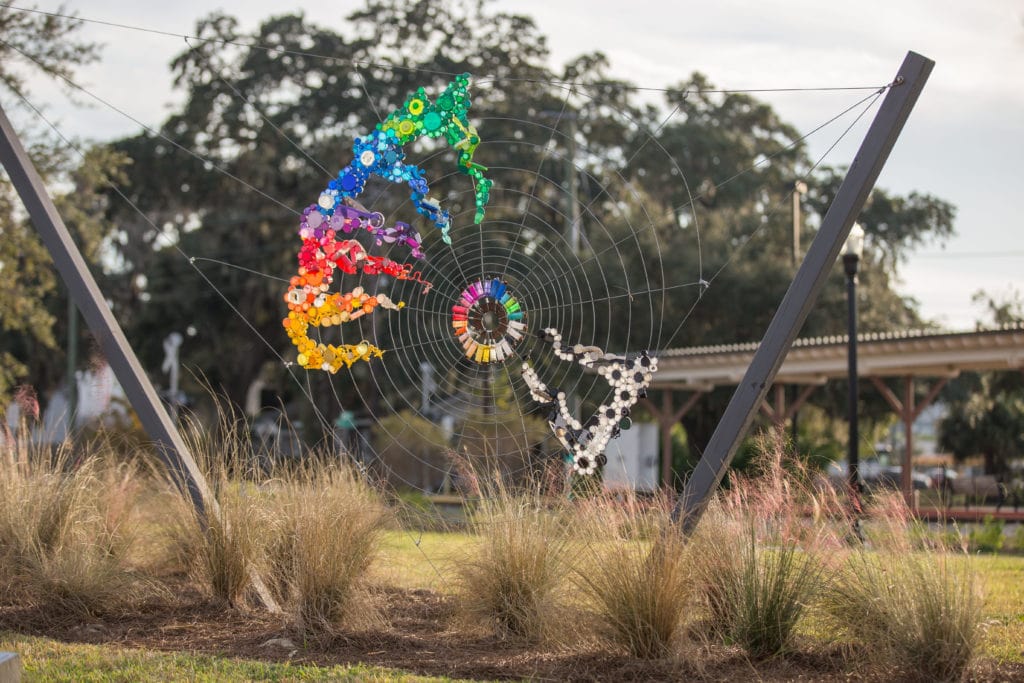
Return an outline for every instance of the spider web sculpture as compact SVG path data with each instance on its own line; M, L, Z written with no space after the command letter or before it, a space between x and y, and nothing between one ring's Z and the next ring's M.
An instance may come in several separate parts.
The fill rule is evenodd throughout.
M630 188L620 176L585 167L578 159L558 160L551 150L567 133L542 121L512 120L512 138L489 141L468 119L470 77L464 73L431 102L424 88L417 89L368 136L355 139L354 158L302 214L300 268L285 296L290 313L283 323L298 352L297 363L306 369L332 372L366 360L370 382L355 383L366 404L376 395L387 397L387 414L373 414L378 447L382 437L392 455L386 466L399 482L433 490L449 475L447 462L423 452L423 440L434 453L447 449L492 458L512 474L535 466L535 458L563 458L579 475L593 474L604 462L604 448L629 425L630 412L649 386L658 363L643 350L657 347L666 287L654 218L642 211L638 217L582 196L570 196L546 174L546 163L570 162L569 172L584 179L592 196L622 197ZM473 180L472 208L459 211L464 191L442 177L446 202L429 198L425 171L406 162L406 145L422 137L443 138L457 153L456 169ZM356 200L372 175L409 186L415 211L440 229L440 239L366 208ZM513 145L527 145L541 160L536 172L520 168L486 168L473 160L479 150L499 159ZM389 275L394 290L409 280L422 288L408 296L385 293L377 275ZM337 344L311 338L310 332L336 326L349 341ZM347 294L328 292L336 274L360 280ZM416 265L389 258L400 247L407 247ZM370 234L374 244L366 251L354 239L359 234ZM391 312L359 327L379 308ZM370 254L377 247L388 251L388 256ZM400 390L412 384L423 391ZM431 432L425 423L443 426Z

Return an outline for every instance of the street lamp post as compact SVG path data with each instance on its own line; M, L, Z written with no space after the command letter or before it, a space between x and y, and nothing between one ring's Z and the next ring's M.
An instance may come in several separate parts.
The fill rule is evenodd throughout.
M849 394L848 420L849 424L848 463L848 474L850 490L858 499L862 491L859 469L859 456L858 452L859 440L858 409L857 328L857 314L856 291L858 266L863 253L864 239L864 230L859 224L855 223L843 248L842 257L845 273L847 277L848 323L848 372Z

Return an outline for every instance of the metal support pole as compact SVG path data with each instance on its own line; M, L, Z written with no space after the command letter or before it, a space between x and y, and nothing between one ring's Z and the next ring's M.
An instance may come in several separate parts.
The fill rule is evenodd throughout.
M855 158L826 215L818 232L766 332L742 381L737 388L673 512L674 519L683 518L683 530L688 533L695 527L712 494L718 486L769 389L791 345L823 286L845 241L929 76L935 62L913 52L908 52Z
M0 159L65 283L72 299L84 318L147 433L152 440L158 454L179 486L186 492L203 524L211 517L219 517L220 511L205 478L160 401L156 392L119 326L30 159L4 111L0 107ZM251 571L251 580L262 601L272 612L281 610L258 574Z
M158 396L130 346L45 188L42 180L32 163L4 111L0 107L0 159L69 291L70 298L82 314L159 454L177 480L186 490L200 516L204 516L213 499L204 477L160 402Z
M907 505L912 509L914 508L913 499L912 467L913 461L913 428L918 415L914 403L915 396L914 385L914 378L911 374L905 377L903 408L903 413L905 436L905 449L901 472L901 489Z
M67 391L66 437L71 437L75 428L79 398L76 372L78 364L78 337L79 333L78 320L78 312L69 289L67 307L67 320L68 326L66 359Z

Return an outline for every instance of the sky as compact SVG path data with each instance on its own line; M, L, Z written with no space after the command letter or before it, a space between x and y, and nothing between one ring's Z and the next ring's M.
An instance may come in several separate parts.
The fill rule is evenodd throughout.
M1019 208L1024 176L1024 1L995 0L975 3L952 0L863 0L856 2L722 0L702 3L641 0L614 3L602 0L496 0L495 8L531 15L547 38L554 67L581 53L601 50L609 56L614 75L651 88L677 84L698 70L718 86L727 89L881 85L891 80L908 49L935 60L935 69L877 184L896 193L927 192L957 206L956 235L944 244L928 243L912 252L900 269L899 291L918 300L923 316L949 329L970 329L984 312L971 298L978 289L1002 299L1024 291L1024 225ZM101 61L80 71L76 80L152 127L156 127L182 95L172 88L168 61L185 47L182 39L91 24L81 34L105 45ZM271 15L302 9L311 19L337 25L362 3L253 0L215 3L187 0L170 3L143 3L120 0L68 0L64 5L84 18L190 34L197 18L217 8L234 15L249 29ZM76 107L53 83L32 82L34 104L45 104L65 131L97 142L135 133L139 126L109 109ZM850 93L758 93L802 133L811 129L850 104ZM849 163L866 128L866 121L824 160L833 165ZM812 158L824 153L835 136L815 136L808 141ZM38 0L36 8L56 11L60 3Z

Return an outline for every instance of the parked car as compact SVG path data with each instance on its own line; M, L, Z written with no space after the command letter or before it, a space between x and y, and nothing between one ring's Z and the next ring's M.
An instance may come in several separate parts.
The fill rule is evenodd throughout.
M942 488L947 490L951 490L955 481L959 476L958 472L950 468L937 466L929 468L925 472L931 479L936 488Z
M879 469L871 478L865 477L864 482L870 488L887 488L900 489L902 480L902 466L897 465L895 466L886 466ZM912 485L913 489L918 490L928 489L933 487L933 481L928 475L913 470L911 474Z
M883 488L899 489L901 485L902 466L891 466L881 465L873 458L862 463L859 469L861 480L868 489ZM846 462L834 462L829 465L827 472L830 481L835 485L845 485L848 475L848 468ZM933 479L926 474L914 471L912 475L912 487L917 490L932 488L934 484Z

